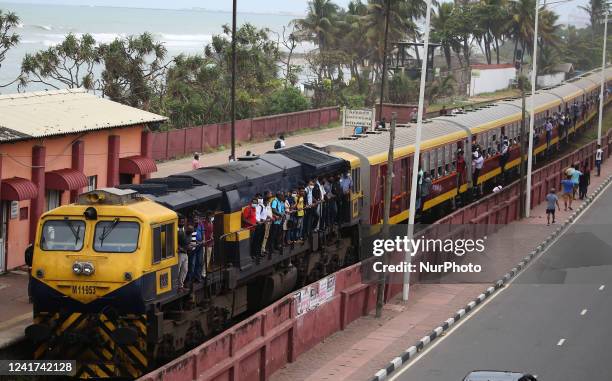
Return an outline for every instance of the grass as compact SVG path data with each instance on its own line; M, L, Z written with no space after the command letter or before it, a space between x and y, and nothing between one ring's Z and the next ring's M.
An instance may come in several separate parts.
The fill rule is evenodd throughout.
M570 145L571 149L576 149L580 148L589 143L597 139L597 122L595 125L587 130L582 132L578 138L574 141L570 141ZM602 121L602 137L605 136L608 130L612 129L612 112L605 112Z
M443 102L430 104L427 108L427 112L436 112L441 110L442 106L446 106L447 109L451 109L456 107L460 107L474 105L480 103L486 103L502 99L519 96L521 92L517 89L508 88L494 92L480 94L470 98L464 98L452 99L447 102Z

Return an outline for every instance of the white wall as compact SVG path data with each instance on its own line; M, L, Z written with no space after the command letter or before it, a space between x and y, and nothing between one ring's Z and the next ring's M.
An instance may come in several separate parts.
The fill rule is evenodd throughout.
M472 96L484 93L493 92L507 88L516 77L516 71L514 67L508 68L482 69L472 69L472 74L476 71L480 72L478 77L472 75L470 84L469 95Z
M558 73L554 73L545 75L541 75L537 77L537 86L540 87L546 87L553 86L559 84L564 80L565 80L565 74L564 72L560 72Z

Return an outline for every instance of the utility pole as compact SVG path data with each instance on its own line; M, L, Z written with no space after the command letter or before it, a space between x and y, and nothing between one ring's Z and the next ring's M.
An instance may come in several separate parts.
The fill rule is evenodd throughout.
M413 156L413 165L412 169L409 214L409 218L407 238L412 239L414 232L414 228L416 209L416 198L418 182L418 177L420 157L420 151L423 117L425 89L427 70L427 58L421 61L421 70L418 108L416 132L415 143L415 150ZM424 30L424 55L427 57L429 49L429 40L432 0L426 0L427 5L426 12L426 16ZM410 272L406 271L403 275L402 301L408 301L410 284ZM413 253L406 252L404 261L408 264L411 264Z
M394 148L396 124L396 118L397 114L393 111L390 129L390 133L387 166L387 171L385 181L384 206L382 235L385 240L389 239L390 231L390 227L389 222L392 193L394 154ZM377 287L376 317L380 318L382 313L382 309L384 302L384 289L386 276L384 271L379 272L379 279ZM384 253L382 257L383 264L387 264L388 260L388 253Z
M383 58L382 75L380 95L379 110L379 120L382 120L383 109L384 93L385 85L386 81L387 61L387 56L388 36L390 13L391 0L387 0L385 8L385 26L384 39Z
M523 53L521 52L518 83L520 88L522 101L521 116L521 128L519 146L519 150L520 164L519 168L520 172L519 187L520 190L519 195L519 214L521 219L525 217L525 202L524 195L525 189L524 184L525 174L524 155L525 151L524 144L525 146L526 124L525 116L526 112L526 108L525 85L523 73L522 56Z
M534 38L532 60L531 86L530 107L530 119L528 149L527 156L528 154L526 182L526 195L525 210L524 214L528 219L530 215L531 199L532 172L533 160L533 149L535 114L535 104L534 102L536 89L537 75L537 56L538 36L539 14L539 0L536 0Z
M603 114L604 92L605 79L606 57L607 30L608 19L608 15L607 2L606 4L605 16L604 27L603 46L602 57L601 78L600 95L599 109L598 118L598 127L597 144L600 145L601 143L602 119Z
M232 54L231 77L231 155L232 159L236 159L235 144L235 128L236 112L235 108L236 74L236 22L237 4L237 0L233 0L232 25L232 40L231 44L232 48L231 56Z

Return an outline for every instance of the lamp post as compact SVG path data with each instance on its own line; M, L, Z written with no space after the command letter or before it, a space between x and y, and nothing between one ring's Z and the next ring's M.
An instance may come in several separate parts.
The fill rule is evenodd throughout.
M601 143L602 119L603 114L604 94L605 77L606 57L607 28L608 20L608 11L606 8L605 13L604 29L603 44L602 59L601 76L600 97L598 119L598 127L597 144L600 145ZM607 2L606 5L607 8Z
M232 33L231 50L232 48L231 56L232 60L231 69L231 158L234 159L236 158L235 147L235 126L236 112L235 108L236 68L236 22L237 4L237 0L233 0L232 21Z
M539 0L536 0L534 37L533 44L533 52L532 59L533 61L531 77L530 115L529 126L528 157L527 165L526 188L525 217L529 219L530 213L532 176L533 154L534 126L535 122L535 102L534 104L537 76L537 52L538 36L539 14Z
M416 197L418 182L418 176L420 157L420 150L424 105L425 87L427 72L427 59L429 48L430 20L431 16L431 4L432 0L427 0L427 6L424 30L424 43L423 45L425 58L422 61L421 66L418 110L416 131L415 148L413 159L411 191L410 192L409 221L408 228L408 239L412 239L414 232L414 228L416 209ZM403 281L402 300L407 301L409 296L410 278L410 272L406 271L403 275ZM405 261L410 264L413 253L405 252Z
M388 37L390 13L391 0L387 0L385 7L385 29L384 36L383 53L382 74L380 94L379 109L379 120L382 120L383 107L384 95L384 91L386 79L387 63L387 57Z

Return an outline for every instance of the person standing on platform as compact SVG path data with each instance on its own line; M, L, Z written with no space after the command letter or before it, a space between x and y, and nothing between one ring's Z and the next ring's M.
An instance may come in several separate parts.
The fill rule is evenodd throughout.
M579 178L579 196L580 200L584 200L587 194L588 187L590 184L590 170L588 167L588 161L585 161L584 164L583 168L582 173Z
M601 171L601 167L603 156L603 151L601 147L601 144L598 144L595 156L595 163L597 170L597 175L599 178Z
M576 192L577 194L579 188L580 176L582 176L582 172L580 171L579 170L579 165L575 164L571 173L571 179L573 183L573 198L575 201L576 197Z
M564 201L564 209L566 212L568 209L573 211L572 206L573 196L572 198L573 190L573 185L571 173L570 175L566 175L566 179L565 179L561 181L562 185L562 188L563 192L562 197Z

